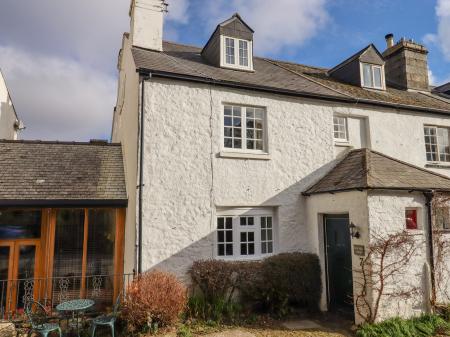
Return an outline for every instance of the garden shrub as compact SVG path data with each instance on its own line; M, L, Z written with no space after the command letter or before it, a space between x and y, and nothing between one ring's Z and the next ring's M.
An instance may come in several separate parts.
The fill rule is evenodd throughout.
M232 298L236 285L236 267L234 263L218 260L202 260L194 262L190 272L194 285L198 286L206 300L211 302L218 299L228 300Z
M267 311L279 315L286 315L289 302L295 302L313 309L318 308L321 292L321 274L319 260L316 255L303 253L287 253L270 257L262 261L248 262L231 262L212 260L195 262L192 268L191 273L194 285L201 289L202 294L194 296L190 302L190 314L203 318L212 319L220 309L232 304L235 296L235 290L239 291L241 302L252 308ZM203 293L203 302L200 298Z
M423 316L412 318L407 320L398 318L390 319L379 323L371 324L365 324L360 327L356 333L357 337L430 337L434 336L438 333L448 333L450 325L445 319L437 315L423 315Z
M187 302L187 291L185 287L173 274L157 271L153 271L139 275L127 288L122 313L122 318L127 322L128 328L131 332L151 331L156 328L170 325L176 322L180 315L185 309Z
M285 301L288 299L306 306L312 310L318 309L322 289L321 282L321 272L319 259L317 255L305 253L286 253L273 256L268 258L263 261L263 271L265 280L270 286L272 296L281 301Z

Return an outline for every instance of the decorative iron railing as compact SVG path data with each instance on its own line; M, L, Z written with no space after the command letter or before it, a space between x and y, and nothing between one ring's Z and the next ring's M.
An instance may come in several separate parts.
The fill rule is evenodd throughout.
M123 293L134 278L134 274L123 274L121 275L93 275L84 277L78 276L8 280L0 280L0 319L19 319L23 316L25 304L31 300L38 301L52 312L58 304L72 299L87 298L94 300L96 304L92 311L103 311L112 307L118 294Z

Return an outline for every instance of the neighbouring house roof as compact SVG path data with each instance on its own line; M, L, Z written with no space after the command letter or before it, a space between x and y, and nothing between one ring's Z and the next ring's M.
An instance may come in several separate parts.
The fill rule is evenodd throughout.
M450 82L445 84L434 88L433 91L433 92L445 94L450 96Z
M219 85L271 92L296 96L330 99L335 101L383 106L402 109L450 114L450 103L437 95L430 93L413 92L389 87L384 91L370 90L342 82L332 78L327 73L329 69L307 66L299 64L254 57L254 72L247 72L222 68L211 65L201 56L201 48L168 42L163 42L163 52L159 52L133 47L132 51L136 67L143 73L151 73L155 76L208 83Z
M96 142L87 143L65 142L21 141L13 141L1 140L0 145L0 206L18 206L27 205L34 206L57 205L75 205L126 206L127 200L121 144L111 144Z
M354 190L380 189L393 190L424 191L432 190L441 191L450 191L450 178L444 176L436 173L410 164L369 149L359 149L351 151L332 169L321 179L315 184L304 192L305 195L309 195L323 193L330 193Z

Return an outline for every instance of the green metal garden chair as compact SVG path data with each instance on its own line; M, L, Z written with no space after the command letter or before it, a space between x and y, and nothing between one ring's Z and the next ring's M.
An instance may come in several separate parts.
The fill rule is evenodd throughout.
M111 327L112 337L115 337L115 323L119 312L119 308L122 295L122 293L120 293L117 297L113 308L113 312L107 315L102 315L97 317L93 319L92 324L92 335L90 336L94 337L95 335L96 328L99 326L107 326Z
M30 322L31 326L31 332L35 332L39 334L44 337L46 337L52 332L57 331L60 337L62 336L60 327L58 323L48 323L48 316L47 312L42 304L38 302L34 301L27 301L25 308L25 312L27 317Z

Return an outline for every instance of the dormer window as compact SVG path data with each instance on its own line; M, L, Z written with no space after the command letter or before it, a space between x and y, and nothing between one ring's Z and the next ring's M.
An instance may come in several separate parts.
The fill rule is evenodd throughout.
M203 49L201 53L202 57L210 64L217 67L245 71L253 71L253 36L254 32L242 19L236 12L232 17L219 24Z
M384 89L383 66L366 63L361 63L361 70L362 86L367 88L380 89Z
M241 70L252 70L252 46L252 42L250 41L230 37L222 36L223 44L222 42L223 49L221 66L223 67L240 69Z

